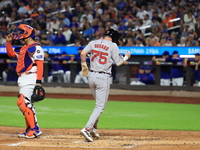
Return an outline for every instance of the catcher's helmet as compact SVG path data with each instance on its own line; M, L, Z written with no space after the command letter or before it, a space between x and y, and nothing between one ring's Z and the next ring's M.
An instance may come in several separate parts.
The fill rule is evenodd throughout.
M36 29L35 29L28 25L24 24L20 24L17 28L19 28L13 32L12 35L13 39L18 40L26 38L31 37L34 39L36 34Z
M120 35L117 31L113 29L109 29L109 31L108 29L105 35L105 36L109 36L113 39L111 40L116 43L117 44L118 44L118 40L120 36Z

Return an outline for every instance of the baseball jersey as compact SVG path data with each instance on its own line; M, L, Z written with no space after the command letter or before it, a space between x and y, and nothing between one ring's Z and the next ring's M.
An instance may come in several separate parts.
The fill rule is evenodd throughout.
M111 70L113 62L117 64L118 63L122 60L123 60L123 56L121 55L118 47L117 44L112 42L108 40L98 39L100 40L95 40L90 42L83 50L84 51L91 54L90 57L90 70L98 72L103 72L111 74Z
M171 77L174 78L179 78L184 76L183 66L172 66L171 69ZM170 61L174 63L179 61L183 61L183 59L181 58L172 58L170 57L165 60L169 62Z

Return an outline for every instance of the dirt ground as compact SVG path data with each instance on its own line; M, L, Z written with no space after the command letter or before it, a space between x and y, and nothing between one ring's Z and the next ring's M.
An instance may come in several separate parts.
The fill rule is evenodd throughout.
M96 140L93 142L86 142L82 136L80 136L80 129L42 129L43 133L41 136L35 139L30 139L18 138L17 134L23 130L22 128L12 127L8 127L0 126L0 150L55 150L59 149L80 150L86 149L109 150L114 150L112 149L121 150L129 149L138 150L200 150L200 132L194 131L174 131L152 130L107 130L103 129L99 130L100 139ZM176 103L195 104L200 104L200 99L196 98L170 97L142 96L136 96L128 95L124 96L118 95L116 96L110 95L109 100L121 101L154 102ZM46 97L51 98L61 98L86 99L93 99L92 95L83 95L61 94L51 94L47 93ZM0 91L0 96L17 96L17 93L13 93L7 92L1 93Z

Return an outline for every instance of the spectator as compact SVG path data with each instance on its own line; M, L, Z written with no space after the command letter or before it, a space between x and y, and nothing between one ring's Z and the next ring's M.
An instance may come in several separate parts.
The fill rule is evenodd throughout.
M124 19L120 20L120 22L118 28L119 33L123 34L121 35L125 34L125 32L127 28L127 26L125 24L126 20Z
M93 16L91 15L91 11L90 10L86 10L85 12L86 13L82 15L80 21L82 22L84 17L87 17L88 22L90 22L90 24L93 20Z
M186 43L190 45L188 46L195 46L194 34L193 36L193 34L189 34L187 38Z
M169 28L170 28L174 26L174 23L169 21L172 19L171 14L166 14L166 16L164 20L163 21L163 25L166 25L168 29Z
M85 28L83 32L85 38L86 37L91 37L94 33L94 29L90 27L92 26L89 24L91 23L87 22Z
M58 30L59 29L59 25L60 23L56 17L54 17L52 23L51 24L51 28L49 30L52 28L53 32Z
M143 25L146 26L152 26L153 24L151 20L149 19L149 15L147 14L144 15ZM146 28L146 30L147 30L147 29Z
M134 46L133 39L132 38L128 38L127 41L126 47L127 46L131 46L129 47Z
M180 43L176 45L179 47L185 47L187 45L185 44L186 38L185 37L181 37Z
M134 45L138 47L142 47L145 46L141 43L143 43L143 39L139 37L136 39L136 45Z
M115 23L115 21L116 20L112 19L110 21L110 28L113 29L118 30L118 27Z
M156 46L160 46L159 39L156 35L153 39L155 44L153 45Z
M170 73L171 75L171 66L161 66L161 70L160 85L163 86L170 86L171 77ZM169 57L169 53L168 51L164 51L162 55L162 58L156 58L154 55L152 59L154 61L164 61Z
M18 10L17 11L20 16L22 16L27 13L28 13L28 11L24 3L22 2L20 2L20 6Z
M64 25L63 28L63 34L65 37L67 45L68 44L70 44L70 40L72 33L72 32L69 27L68 25Z
M172 46L172 39L173 38L170 37L166 38L166 41L164 45L164 46L168 46L168 47Z
M6 40L3 36L3 33L0 32L0 46L5 46L6 42Z
M191 9L189 10L188 11L185 15L184 13L183 21L182 19L184 25L188 25L190 27L195 28L196 19L195 18Z
M60 17L59 20L59 24L58 28L63 28L66 24L64 22L62 17ZM70 24L66 25L69 26L69 25Z
M73 15L72 22L70 22L70 28L74 27L78 28L79 27L79 23L77 22L77 18L78 17L74 16ZM64 23L67 25L68 25L68 23Z
M54 40L53 41L54 44L56 45L60 45L64 46L66 43L66 39L64 35L63 36L63 32L62 29L58 29L58 31L57 35L56 35Z
M141 9L140 8L136 15L136 17L142 19L143 20L144 19L144 15L148 14L147 13L147 11L145 9L145 5L143 5L142 4Z
M39 34L42 35L40 37L40 41L41 45L46 46L50 46L51 45L51 41L47 38L47 35L45 31L43 31Z

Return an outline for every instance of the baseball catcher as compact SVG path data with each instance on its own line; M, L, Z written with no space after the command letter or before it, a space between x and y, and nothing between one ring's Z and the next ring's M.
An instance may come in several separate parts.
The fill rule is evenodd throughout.
M26 126L26 130L22 132L18 135L18 137L25 138L35 138L40 135L42 134L42 132L39 127L37 120L36 113L34 105L34 102L40 101L40 100L44 99L45 95L44 89L42 87L41 81L43 74L44 54L43 50L40 45L41 44L34 41L36 34L36 29L35 29L28 25L24 24L20 24L17 29L17 30L10 34L6 37L6 49L9 57L16 57L18 58L17 62L16 71L18 75L19 96L18 97L17 104L20 110L23 114L25 117ZM15 40L20 40L23 44L23 46L19 48L20 47L13 49L12 46L12 41Z

